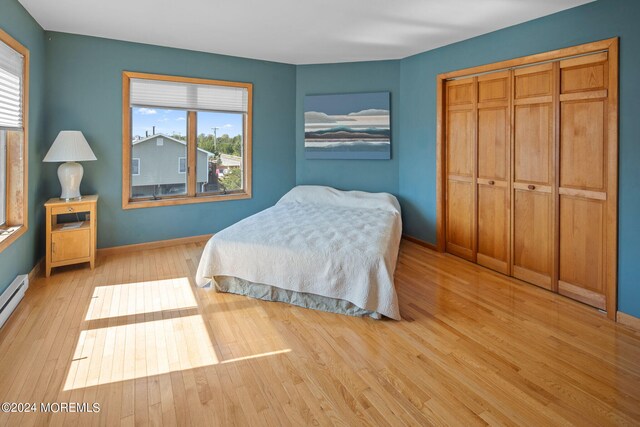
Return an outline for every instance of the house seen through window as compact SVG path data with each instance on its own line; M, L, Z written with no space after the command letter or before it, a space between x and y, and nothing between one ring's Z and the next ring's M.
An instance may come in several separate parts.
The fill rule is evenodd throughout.
M179 158L186 158L187 154L186 134L187 130L186 120L187 116L186 111L166 109L139 107L132 107L132 138L131 145L132 167L131 172L132 178L131 182L132 198L144 198L174 195L186 195L187 189L187 175L179 172L176 167ZM140 168L140 163L144 163L144 169Z

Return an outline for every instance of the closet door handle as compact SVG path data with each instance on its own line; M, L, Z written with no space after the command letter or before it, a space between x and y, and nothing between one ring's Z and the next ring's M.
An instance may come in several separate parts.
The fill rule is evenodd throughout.
M536 186L535 188L535 185L528 185L528 189L531 190L535 190Z
M494 185L495 183L495 181L491 180L489 180L488 183L490 185Z

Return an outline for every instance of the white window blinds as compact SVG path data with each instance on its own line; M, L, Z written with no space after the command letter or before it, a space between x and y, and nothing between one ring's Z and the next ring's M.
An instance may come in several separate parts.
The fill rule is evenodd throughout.
M172 108L196 111L218 111L248 113L248 92L246 88L216 85L197 84L133 78L131 82L130 95L130 105L141 107L157 107Z
M24 60L23 56L3 42L0 42L0 129L18 129L22 128L22 87L23 65Z

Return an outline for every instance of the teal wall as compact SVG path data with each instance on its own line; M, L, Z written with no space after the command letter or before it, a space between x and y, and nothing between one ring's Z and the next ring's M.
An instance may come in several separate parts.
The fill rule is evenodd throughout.
M46 36L46 51L47 87L45 108L47 112L46 140L52 142L59 131L65 129L82 130L98 160L84 163L85 174L80 191L85 194L99 193L98 247L107 247L210 233L215 232L271 205L295 185L295 66L290 65L90 37L48 32ZM122 132L122 74L123 70L206 78L254 83L253 102L253 199L245 200L128 210L121 208ZM56 196L60 190L54 171L50 171L47 189L50 196Z
M405 232L429 242L435 242L436 192L436 149L436 76L440 73L617 36L620 36L620 89L619 234L619 310L640 317L640 218L640 121L637 116L640 109L640 80L637 75L640 68L640 2L636 0L601 0L586 5L401 60L400 145L399 185L400 199L403 208Z
M45 55L43 30L16 0L0 0L0 28L30 50L30 83L29 106L29 121L28 125L29 133L29 172L28 181L29 209L28 214L29 230L0 254L0 292L1 294L17 275L28 273L36 263L41 253L41 249L44 224L44 212L42 207L46 194L41 188L42 174L39 160L43 157L47 148L43 142L44 116L43 110L44 90L44 63Z
M375 61L368 62L298 66L296 80L296 183L327 185L345 190L359 190L377 192L383 191L398 195L398 149L399 145L400 73L400 61ZM304 95L368 92L380 92L388 90L391 94L391 160L306 160L304 152Z

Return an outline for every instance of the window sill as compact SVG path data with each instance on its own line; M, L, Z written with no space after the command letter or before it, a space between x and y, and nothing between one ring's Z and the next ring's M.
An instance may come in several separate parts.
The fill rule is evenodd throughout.
M179 197L153 200L123 200L122 208L126 210L130 209L147 208L167 206L184 205L189 204L226 201L235 200L249 199L252 197L251 193L245 192L238 192L240 193L221 194L217 194L209 196L183 197Z
M1 252L8 247L22 235L27 231L27 226L23 225L13 226L0 227L0 252Z

